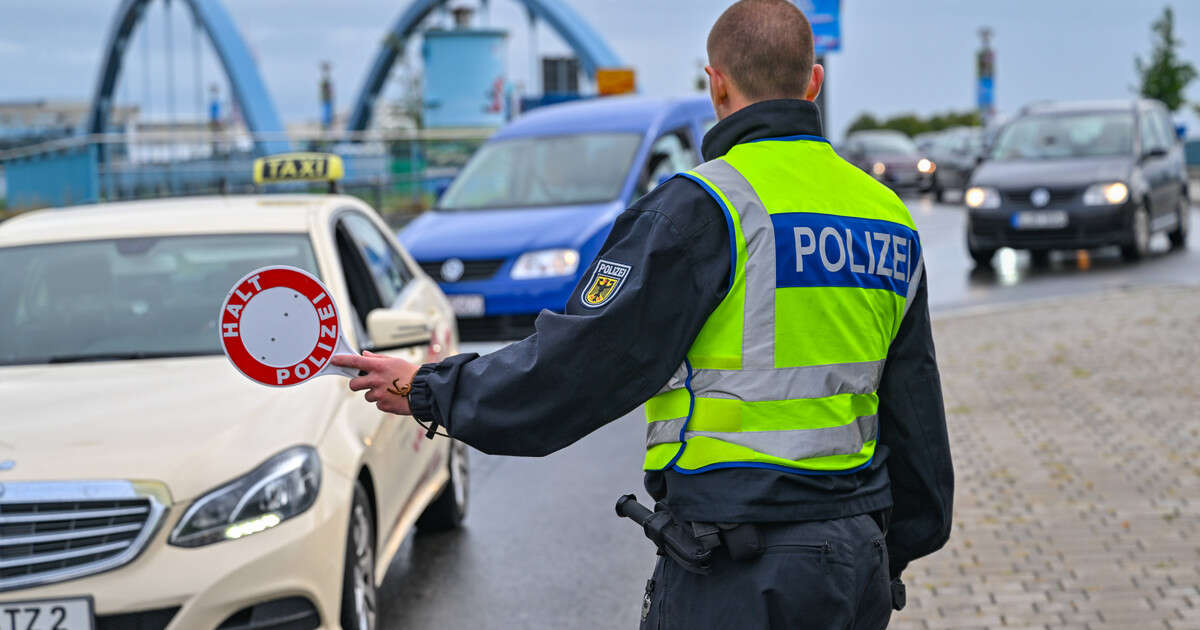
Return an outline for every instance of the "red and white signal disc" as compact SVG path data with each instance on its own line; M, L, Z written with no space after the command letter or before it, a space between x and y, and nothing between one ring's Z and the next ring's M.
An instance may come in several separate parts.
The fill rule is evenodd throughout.
M222 303L217 326L226 356L242 374L261 384L279 387L295 385L330 371L345 373L328 363L334 354L353 353L344 341L337 307L325 286L313 275L301 269L287 266L271 266L255 270L238 281Z

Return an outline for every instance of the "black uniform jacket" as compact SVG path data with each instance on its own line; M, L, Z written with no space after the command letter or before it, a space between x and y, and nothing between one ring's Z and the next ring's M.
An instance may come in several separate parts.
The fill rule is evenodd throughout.
M728 232L722 210L698 184L678 176L662 184L618 217L603 247L561 313L543 311L536 320L536 333L485 357L467 353L422 367L414 381L411 400L414 417L443 425L452 436L486 453L538 457L562 448L637 407L656 393L679 367L704 322L726 294L730 271ZM646 472L645 486L654 499L665 502L677 517L686 521L741 522L825 520L893 508L888 543L894 576L910 561L940 548L950 533L953 475L923 276L912 304L891 347L879 389L879 444L870 466L853 474L809 475L754 468L730 468L689 475L670 470ZM735 144L764 138L821 134L819 115L812 102L778 99L754 104L725 118L706 134L702 149L706 160L722 156ZM583 301L597 264L628 266L628 273L601 307L591 307Z

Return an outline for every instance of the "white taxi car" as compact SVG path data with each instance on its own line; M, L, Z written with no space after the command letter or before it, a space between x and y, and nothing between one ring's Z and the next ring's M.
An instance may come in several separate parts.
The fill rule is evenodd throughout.
M337 301L351 345L424 363L455 352L458 342L453 313L437 285L424 275L372 209L357 199L338 195L268 195L165 200L39 211L0 223L0 626L2 630L332 628L374 628L377 587L395 551L411 529L446 529L459 525L466 509L467 460L465 446L442 437L429 441L417 422L384 414L348 390L344 377L327 375L288 389L264 388L238 373L221 353L215 321L224 295L242 275L261 266L282 264L303 268L322 279Z

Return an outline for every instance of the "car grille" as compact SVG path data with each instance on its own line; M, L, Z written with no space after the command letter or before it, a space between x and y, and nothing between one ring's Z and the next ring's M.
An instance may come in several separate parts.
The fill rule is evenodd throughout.
M457 320L460 341L509 341L522 339L533 333L536 314L514 315L494 316L475 318L461 318Z
M464 270L462 277L453 282L458 282L489 279L493 277L504 263L504 259L474 260L467 260L463 259ZM441 268L445 260L436 261L422 261L418 263L426 273L437 282L448 282L442 277Z
M51 482L24 482L0 484L0 591L68 580L108 570L125 564L138 555L161 520L166 508L153 497L140 493L127 481L73 483Z
M1034 207L1029 197L1036 188L1001 190L1002 200L1006 206L1030 208ZM1046 188L1050 195L1046 208L1059 204L1068 203L1073 201L1083 193L1082 189L1074 188Z

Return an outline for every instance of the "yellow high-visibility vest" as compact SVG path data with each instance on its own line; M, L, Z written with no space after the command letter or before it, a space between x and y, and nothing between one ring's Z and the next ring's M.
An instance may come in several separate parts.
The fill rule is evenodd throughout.
M681 174L702 186L724 210L729 230L731 267L728 293L706 321L674 376L644 405L648 422L645 469L695 473L726 467L762 467L809 474L837 474L865 467L873 458L878 432L878 387L888 350L916 292L923 269L919 238L909 211L893 192L838 156L823 137L799 136L737 144L728 154Z

